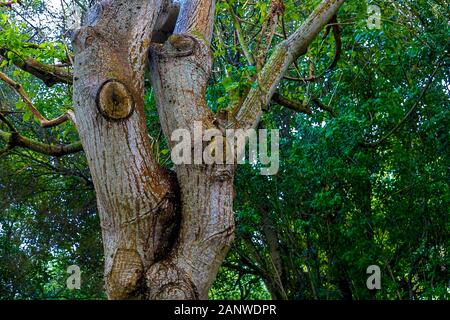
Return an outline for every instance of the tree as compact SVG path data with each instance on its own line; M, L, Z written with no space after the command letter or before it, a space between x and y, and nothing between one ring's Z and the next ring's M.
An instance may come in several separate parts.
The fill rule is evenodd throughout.
M206 86L211 73L212 59L210 53L210 45L213 32L215 2L210 0L187 0L180 5L163 0L147 1L106 0L97 2L88 9L81 27L73 36L73 80L64 73L64 68L49 68L31 59L19 62L19 66L50 84L63 81L73 83L74 112L68 112L53 120L46 120L34 106L20 85L2 73L0 78L17 92L43 127L53 127L70 120L76 125L81 141L67 145L46 145L24 137L3 117L11 132L0 131L2 139L9 142L9 149L18 146L51 155L59 156L84 150L96 192L104 245L105 274L108 297L112 299L140 298L145 299L194 299L205 298L233 239L234 229L233 204L233 184L235 169L234 165L176 165L174 171L162 169L152 153L145 123L144 106L145 72L148 64L162 129L169 143L172 132L177 129L187 129L192 133L194 121L202 121L204 128L225 129L208 107L205 98ZM267 48L257 53L255 84L225 120L227 127L250 128L257 126L263 109L270 101L282 77L296 59L307 52L308 47L318 34L336 14L344 0L324 0L294 33L276 47L266 61ZM268 49L278 18L282 11L282 2L271 1L271 16L265 36Z
M449 115L448 0L377 1L382 13L380 28L372 29L367 20L371 14L366 1L348 1L309 46L307 52L292 63L277 86L270 102L256 101L263 108L257 127L280 130L280 162L276 176L259 176L259 164L233 166L233 214L236 221L235 239L208 294L211 299L377 299L440 299L448 297L449 181ZM33 299L103 298L103 260L113 260L102 253L101 230L93 183L79 137L70 119L73 115L73 47L70 40L73 27L80 28L78 17L83 14L88 22L87 10L95 1L80 0L46 1L27 0L0 7L0 149L0 298ZM317 6L318 0L250 1L228 0L216 3L214 30L210 48L213 55L211 71L203 101L211 111L198 108L198 115L211 114L213 126L222 128L236 121L236 114L251 91L260 88L264 99L266 93L257 82L266 62ZM168 86L160 79L151 84L151 71L146 69L144 81L145 132L150 134L148 152L163 174L175 177L168 144L161 129L164 119L182 119L178 113L158 115L156 95ZM176 6L152 33L151 49L160 57L168 53L166 42L172 33L179 11ZM184 84L185 91L176 91L176 102L189 100L194 94L182 74L183 66L175 64L180 74L158 68L161 74ZM66 289L67 267L75 263L82 269L82 290ZM368 290L366 268L375 264L381 268L383 290ZM176 35L169 39L182 47L171 60L188 59L190 41ZM180 217L183 212L179 193L175 192L162 213L175 204L175 216ZM146 294L132 293L131 298L143 298ZM119 242L134 231L125 230ZM124 114L115 108L112 118ZM164 261L167 254L163 253L155 260ZM189 77L199 80L194 69ZM172 233L176 242L179 225ZM230 175L221 170L221 179ZM102 109L101 118L109 114Z

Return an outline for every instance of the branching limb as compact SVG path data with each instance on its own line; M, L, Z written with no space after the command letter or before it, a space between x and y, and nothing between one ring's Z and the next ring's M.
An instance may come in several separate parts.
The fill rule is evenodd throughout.
M308 47L319 33L333 17L345 0L323 0L317 8L307 19L300 28L287 39L278 45L271 56L257 76L257 86L251 89L241 106L235 112L235 126L247 128L256 126L259 122L261 114L262 108L269 103L276 88L290 65L300 56L306 53Z
M342 44L340 26L337 21L337 16L335 15L332 19L327 27L327 31L323 38L326 38L330 32L330 30L333 30L333 35L335 43L335 54L333 60L326 70L320 75L311 75L307 77L299 78L293 77L286 75L283 77L287 80L303 82L315 82L321 80L324 76L332 71L337 65L342 53Z
M251 54L247 44L244 38L242 30L240 21L236 14L235 14L233 9L231 5L228 5L228 10L231 15L233 20L233 24L236 32L237 37L244 55L249 65L254 65L255 61L252 54Z
M2 72L0 72L0 79L11 87L21 98L35 117L37 118L43 128L55 127L71 119L75 124L75 119L73 113L69 111L58 117L52 120L48 120L39 112L30 99L27 94L22 87L22 86L10 78Z
M305 105L300 101L295 101L284 97L278 93L277 92L272 96L272 101L280 105L296 112L298 112L310 115L312 112L309 106Z
M71 144L65 145L51 145L39 142L28 138L21 135L17 132L7 132L0 130L0 140L2 140L8 144L8 149L11 149L15 147L19 147L28 149L46 155L58 157L66 155L71 154L77 153L83 150L81 142L76 142Z
M292 100L283 96L276 91L272 97L272 101L280 105L293 111L310 115L312 111L308 103L305 105L303 101L298 101ZM318 98L314 97L310 101L319 109L328 112L332 117L336 117L336 113L334 109L322 103Z
M257 42L255 51L258 52L256 59L252 55L243 35L241 24L242 19L235 13L231 5L227 6L232 17L234 26L240 46L249 65L256 65L258 71L260 70L263 64L273 39L280 16L283 14L285 8L282 0L271 0L269 8L268 18L264 23Z
M2 155L10 150L14 149L16 147L20 147L24 148L40 153L52 156L57 156L57 157L65 155L79 152L83 150L81 143L79 141L71 144L65 145L51 145L39 142L20 135L16 128L6 118L1 112L0 115L0 121L4 123L8 128L11 132L6 132L0 129L0 140L3 140L7 145L6 149L0 152L0 155Z
M318 108L329 113L332 117L336 117L337 115L336 111L331 107L325 104L318 99L320 98L314 97L311 100L316 106Z
M258 54L256 60L256 65L258 72L262 68L268 51L272 42L280 16L284 13L285 8L284 4L282 0L271 0L269 6L269 13L266 21L263 26L263 28L257 43L257 50Z

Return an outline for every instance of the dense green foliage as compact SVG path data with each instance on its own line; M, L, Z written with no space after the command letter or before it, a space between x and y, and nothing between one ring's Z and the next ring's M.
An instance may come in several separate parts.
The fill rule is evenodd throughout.
M349 299L449 299L450 259L450 112L449 1L443 0L372 1L381 8L381 29L368 29L367 1L348 0L338 14L342 47L337 65L328 70L337 48L332 35L323 31L308 51L289 72L290 77L307 77L311 73L323 76L316 81L283 80L278 90L282 95L312 109L309 114L294 112L275 103L270 105L261 122L262 127L280 129L280 170L276 176L261 176L253 165L239 165L236 183L235 209L237 226L236 240L209 295L214 299ZM17 148L10 151L0 139L0 299L104 299L101 233L96 210L94 190L83 154L54 158ZM13 63L30 56L46 64L70 61L68 23L69 9L36 1L23 1L23 6L0 7L0 51L7 48L0 60L0 70L22 84L36 106L49 119L71 108L71 87L63 84L47 87L39 80L16 67ZM269 0L253 1L218 1L213 47L215 62L207 97L212 110L223 109L238 101L251 85L256 67L250 64L242 51L245 45L256 57L260 27L268 20ZM77 139L76 131L69 123L53 129L40 129L25 106L9 87L0 82L0 110L22 135L48 143L68 143ZM269 51L298 27L319 1L285 0L285 9ZM146 99L149 131L157 140L154 147L162 163L170 167L169 151L159 132L158 116L150 87ZM82 269L82 288L74 291L66 290L67 266L77 264ZM366 288L366 267L379 265L382 273L382 290L371 291ZM236 27L241 29L244 43L239 41ZM0 130L9 131L6 122L0 122Z

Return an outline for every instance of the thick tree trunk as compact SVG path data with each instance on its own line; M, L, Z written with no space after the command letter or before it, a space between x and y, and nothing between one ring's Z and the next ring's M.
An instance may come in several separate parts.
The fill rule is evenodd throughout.
M234 228L232 205L234 168L200 165L185 165L176 167L176 174L160 168L150 152L144 114L144 71L150 39L156 23L163 24L165 18L155 19L167 15L168 5L159 0L149 1L130 1L103 1L90 11L83 27L74 35L75 58L74 91L75 114L80 137L86 154L96 190L99 214L101 219L105 256L105 274L108 297L112 299L192 299L207 298L208 290L227 251L232 239ZM154 83L163 127L167 137L176 128L192 128L193 120L203 121L206 126L213 126L213 118L207 109L204 94L211 67L211 57L207 43L190 35L171 36L170 41L153 51ZM193 7L185 7L183 11L192 11ZM208 12L208 16L214 9L213 5Z
M145 283L144 278L145 270L168 251L174 233L177 208L176 181L160 168L151 156L145 122L143 101L145 57L147 45L143 42L137 47L135 38L151 31L156 21L155 17L161 10L160 0L148 1L104 1L91 10L84 27L74 36L75 57L74 78L74 92L75 114L80 137L86 154L97 195L98 210L101 219L105 257L105 271L107 292L110 298L118 298L140 297ZM134 19L148 12L153 12L142 24L134 25ZM138 2L145 3L146 8L137 9ZM120 12L130 12L125 17Z

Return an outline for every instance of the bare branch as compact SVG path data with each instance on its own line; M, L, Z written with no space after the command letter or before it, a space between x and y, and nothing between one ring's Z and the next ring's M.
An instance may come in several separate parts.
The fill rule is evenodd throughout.
M332 117L336 117L336 111L331 107L327 105L320 101L317 97L313 97L311 100L318 108L329 113Z
M27 106L33 114L38 120L43 128L47 128L57 126L69 120L75 120L72 112L67 112L60 116L56 118L51 120L47 120L37 109L31 101L27 94L22 87L22 86L10 78L2 72L0 72L0 79L10 86L22 99Z
M42 80L46 85L50 87L58 83L73 84L73 75L70 69L66 66L48 65L41 62L33 58L29 57L27 58L23 58L15 59L13 62L15 66L25 71ZM0 55L5 56L9 50L4 48L0 48ZM25 46L30 46L33 44L28 44Z
M247 43L246 43L243 35L239 18L234 12L234 11L231 5L228 6L228 11L229 11L233 19L233 23L237 36L238 40L240 44L244 55L249 65L254 65L255 63L254 59L248 47Z
M311 75L307 77L301 78L291 77L286 75L284 78L285 79L293 81L306 82L315 82L320 80L327 74L333 70L337 65L342 53L342 44L340 27L337 21L337 16L335 15L330 22L331 22L327 27L327 31L323 38L326 38L330 32L331 28L333 31L333 35L335 43L335 54L333 60L326 70L320 75Z
M280 105L293 111L310 115L312 111L309 105L309 103L305 105L303 101L297 101L287 98L283 96L276 91L272 97L272 101ZM314 97L310 101L319 109L328 112L332 117L336 117L336 113L334 109L322 103L318 98Z
M272 101L293 111L307 114L311 114L312 112L309 106L305 106L301 101L295 101L284 97L278 93L274 93L273 98L272 96Z
M258 71L261 69L269 49L278 24L279 18L284 12L285 8L284 4L282 0L271 0L269 6L269 12L266 20L262 28L262 30L256 46L258 54L256 60L256 66ZM264 39L264 46L261 46L263 41Z
M2 140L8 144L7 151L15 147L19 147L28 149L46 155L59 157L65 155L77 153L83 150L81 142L76 142L71 144L65 145L51 145L39 142L28 138L23 136L16 132L11 132L11 133L0 130L0 140Z

